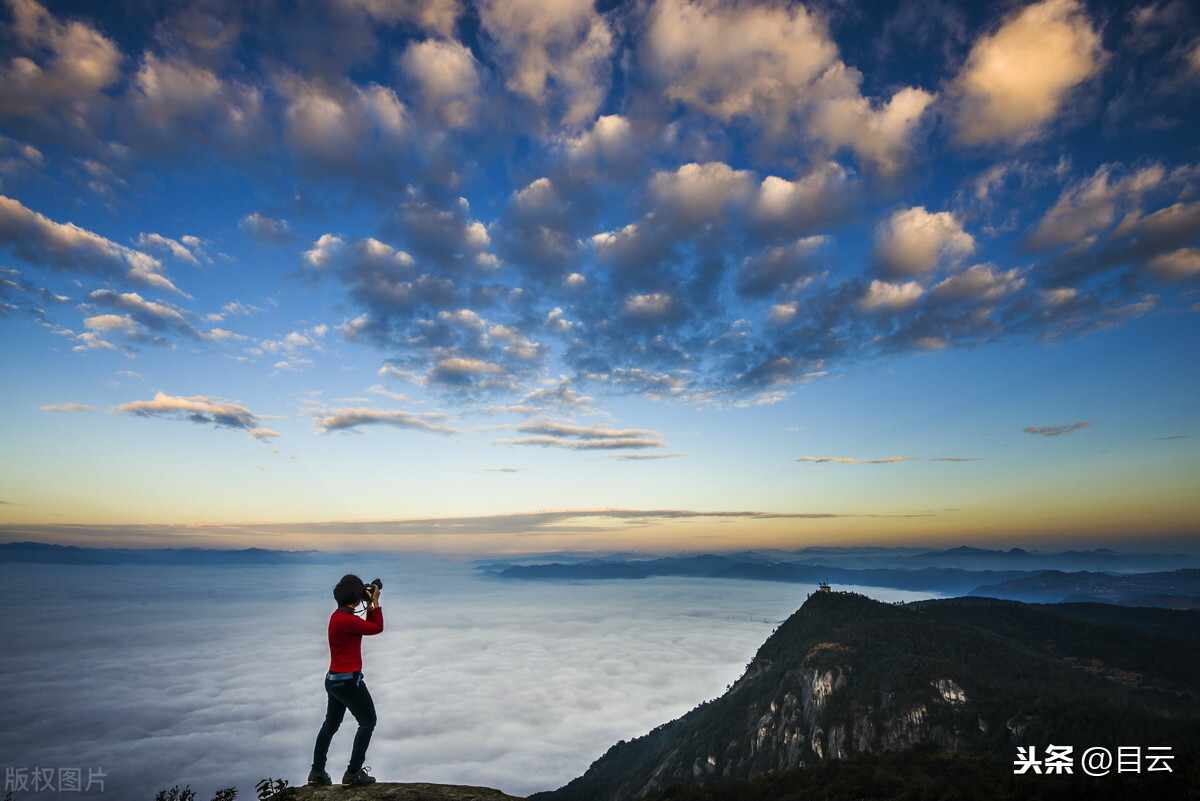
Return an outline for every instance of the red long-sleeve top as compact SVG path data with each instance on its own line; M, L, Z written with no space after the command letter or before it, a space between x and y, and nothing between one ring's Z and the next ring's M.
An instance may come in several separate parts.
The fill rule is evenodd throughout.
M335 673L347 673L362 670L361 647L362 637L381 633L385 629L382 609L377 607L367 611L365 620L360 618L352 612L342 608L335 610L331 616L328 627L328 638L331 658L329 671Z

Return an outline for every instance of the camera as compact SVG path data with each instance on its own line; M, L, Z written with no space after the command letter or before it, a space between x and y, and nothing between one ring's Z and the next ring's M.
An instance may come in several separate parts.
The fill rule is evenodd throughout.
M363 602L369 602L377 591L382 588L382 583L381 579L377 578L364 587L363 596Z

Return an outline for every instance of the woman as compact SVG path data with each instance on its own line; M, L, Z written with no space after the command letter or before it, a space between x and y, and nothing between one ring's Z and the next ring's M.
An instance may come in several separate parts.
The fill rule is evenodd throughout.
M309 785L330 785L332 781L325 768L329 746L333 736L340 726L348 708L358 723L349 763L342 779L342 785L361 785L374 783L376 779L368 775L363 763L377 719L372 698L363 680L361 653L362 637L382 633L384 626L383 614L379 602L381 584L365 585L356 575L345 575L334 588L333 593L338 605L328 623L328 639L331 657L329 670L325 678L327 698L327 713L316 740L313 763L308 779ZM366 619L360 619L354 612L360 602L366 603Z

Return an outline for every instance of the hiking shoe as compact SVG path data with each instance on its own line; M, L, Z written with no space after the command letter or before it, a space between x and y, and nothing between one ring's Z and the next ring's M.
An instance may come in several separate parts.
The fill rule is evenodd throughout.
M307 785L332 785L332 779L325 770L310 770L307 781Z
M342 786L355 785L368 785L377 782L376 778L368 775L367 772L370 768L364 767L355 772L345 771L342 780Z

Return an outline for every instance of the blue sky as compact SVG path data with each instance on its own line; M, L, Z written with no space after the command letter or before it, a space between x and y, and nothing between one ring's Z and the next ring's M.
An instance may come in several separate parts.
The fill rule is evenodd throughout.
M629 2L329 0L290 12L273 3L51 3L5 0L0 44L0 330L6 379L0 391L0 525L6 538L64 542L439 550L688 549L916 542L935 544L1187 543L1196 533L1200 174L1195 97L1200 86L1200 13L1184 2L1006 4Z

